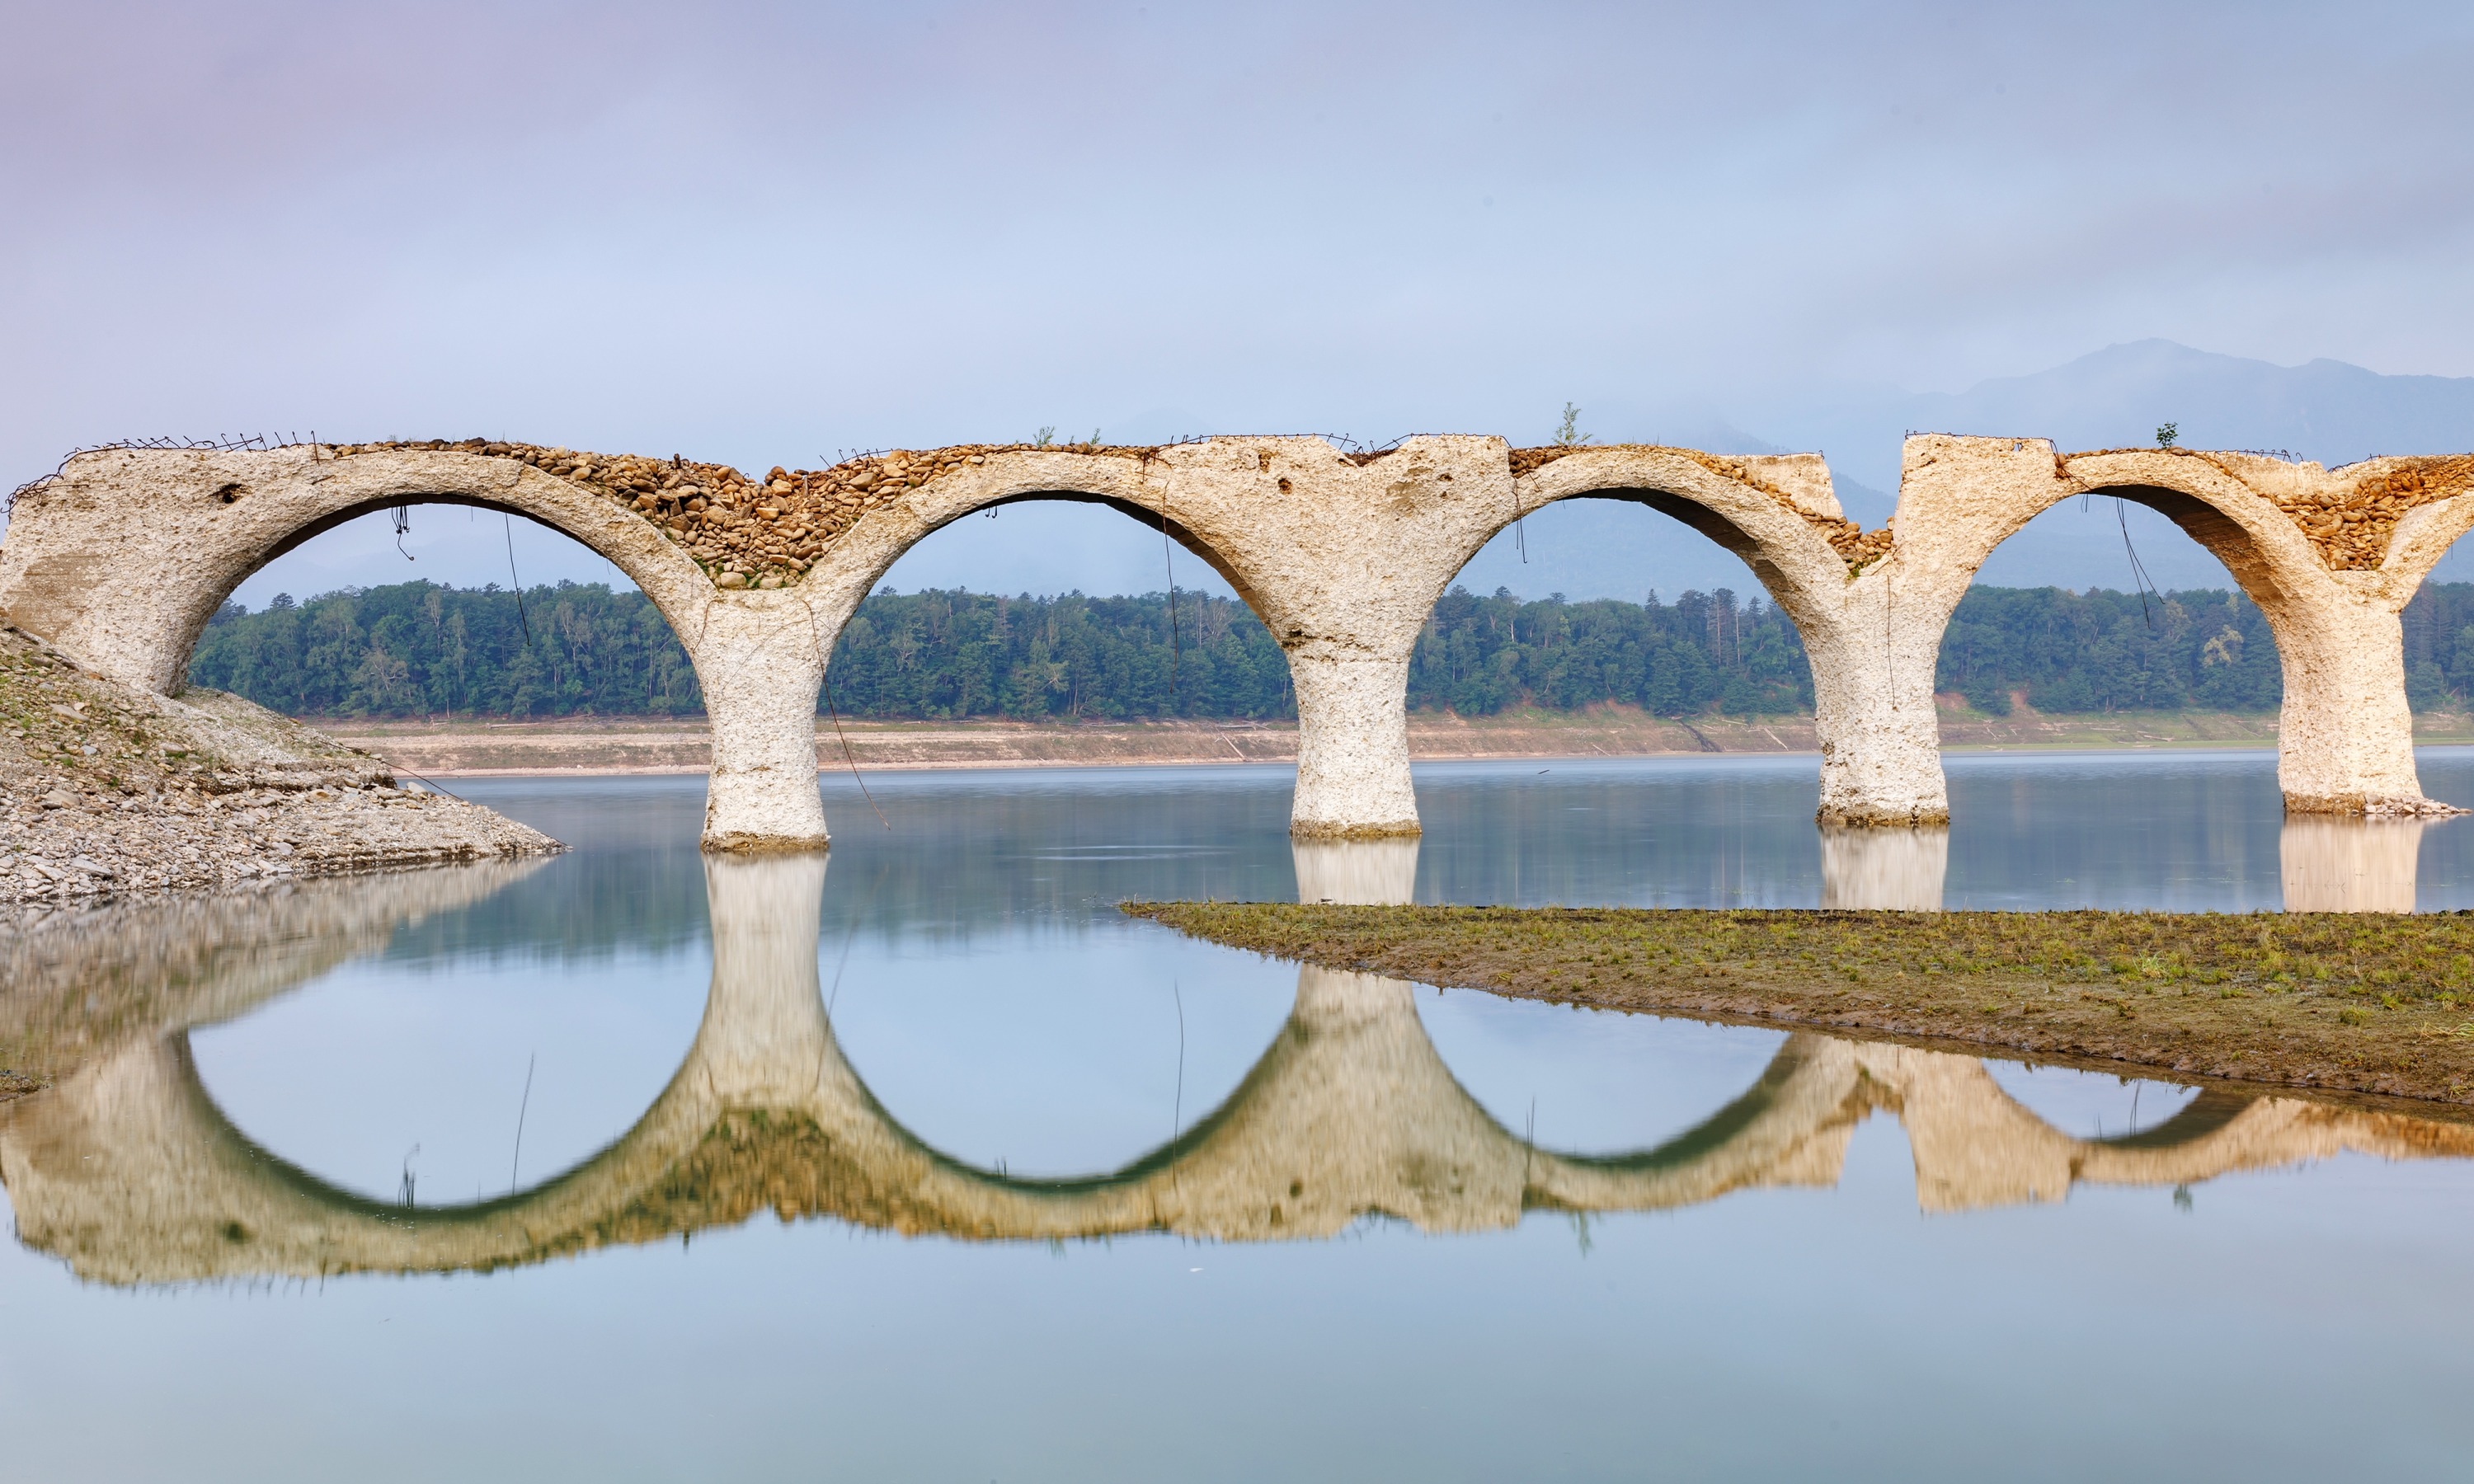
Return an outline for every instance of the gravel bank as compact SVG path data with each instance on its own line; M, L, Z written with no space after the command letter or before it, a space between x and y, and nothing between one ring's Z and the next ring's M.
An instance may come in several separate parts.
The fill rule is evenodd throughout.
M37 901L552 852L559 842L494 812L437 793L400 788L386 763L235 697L204 690L170 700L93 676L23 632L0 628L0 902Z

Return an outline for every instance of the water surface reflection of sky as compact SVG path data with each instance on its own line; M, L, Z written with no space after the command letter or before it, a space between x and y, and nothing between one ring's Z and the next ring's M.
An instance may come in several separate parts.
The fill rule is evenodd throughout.
M494 781L470 790L579 846L536 869L376 878L248 920L158 923L189 945L227 935L206 970L94 1012L73 985L19 1018L86 1047L58 1089L0 1113L0 1156L19 1239L0 1252L0 1377L14 1466L49 1477L1132 1477L2082 1476L2097 1472L2442 1474L2466 1452L2461 1235L2474 1210L2474 1167L2452 1156L2464 1132L2367 1112L1755 1030L1573 1011L1309 969L1205 946L1115 913L1124 896L1287 897L1396 881L1419 899L1800 905L1939 880L1949 904L2269 908L2338 858L2398 873L2395 836L2290 843L2267 754L1953 758L1953 830L1894 859L1833 847L1813 827L1809 759L1421 769L1422 846L1359 866L1293 856L1276 770L872 777L890 832L836 778L831 862L704 863L692 780ZM2424 909L2464 904L2459 824L2415 834L2408 883ZM2474 802L2474 763L2426 754L2431 793Z

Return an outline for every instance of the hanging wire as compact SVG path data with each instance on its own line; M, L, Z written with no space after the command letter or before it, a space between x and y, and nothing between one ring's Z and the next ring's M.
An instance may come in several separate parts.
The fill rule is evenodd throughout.
M889 822L865 786L843 730L834 694L829 665L824 674L824 688L831 717L848 768L866 801L884 826L890 831Z
M2126 502L2120 496L2115 496L2118 519L2142 603L2144 624L2151 632L2155 631L2156 625L2148 605L2148 591L2153 586L2133 547L2126 524ZM2157 595L2160 603L2162 599L2160 590Z
M1181 658L1177 616L1176 588L1174 576L1173 542L1170 536L1166 496L1164 492L1160 518L1169 594L1169 623L1172 640L1172 664L1169 686L1170 713L1173 718L1176 713L1177 681Z
M512 518L502 511L502 522L504 522L506 545L510 565L511 582L519 610L520 620L528 649L533 645L524 603L522 586L517 574L512 540Z
M528 1058L527 1070L516 1131L514 1152L512 1156L509 1189L513 1191L517 1187L521 1158L521 1146L525 1118L528 1112L529 1094L537 1063L537 1051Z

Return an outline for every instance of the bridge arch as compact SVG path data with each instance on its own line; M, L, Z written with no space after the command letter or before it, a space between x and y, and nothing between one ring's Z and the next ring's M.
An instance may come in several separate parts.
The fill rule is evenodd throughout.
M714 585L686 554L603 496L519 462L455 448L352 454L307 445L258 452L109 449L73 457L59 476L21 494L13 510L0 577L0 597L12 620L114 676L168 696L182 687L190 652L211 615L239 585L265 564L348 521L400 505L458 505L522 515L568 536L614 563L644 591L691 650Z
M2406 706L2400 612L2449 544L2474 525L2474 458L2379 459L2332 470L2263 455L2162 448L2060 454L2048 440L1916 434L1906 441L1890 571L1895 600L1905 619L1892 661L1907 666L1906 690L1927 706L1942 634L1975 574L1994 549L2040 514L2073 495L2104 492L2154 508L2219 560L2267 618L2277 644L2286 691L2279 732L2279 776L2287 808L2293 813L2403 814L2454 812L2423 796L2412 754L2411 713Z
M708 848L760 850L821 845L825 826L815 788L812 717L816 661L802 605L783 591L724 591L691 555L626 501L580 480L546 471L544 451L473 443L442 445L294 446L267 450L106 449L71 458L58 476L18 493L0 557L0 613L104 674L163 695L177 694L198 634L230 593L263 563L346 520L401 504L461 504L523 515L583 543L633 579L667 620L695 666L713 726L714 756L705 836ZM796 735L783 725L786 694L802 719Z
M992 454L961 477L949 475L929 483L892 507L862 515L817 562L802 586L816 615L821 634L835 635L897 562L929 538L964 517L1024 503L1073 503L1107 508L1150 530L1161 532L1222 577L1260 618L1265 607L1243 571L1168 500L1145 489L1144 468L1150 450L1100 450L1041 457L1031 451Z
M1521 515L1557 502L1580 498L1613 499L1641 504L1682 522L1744 561L1773 598L1801 628L1828 628L1833 621L1860 532L1843 515L1825 461L1813 454L1735 458L1644 444L1513 450L1515 507L1486 534L1490 540Z
M934 530L974 511L1025 499L1078 499L1105 504L1171 536L1214 567L1265 624L1287 657L1300 725L1298 778L1292 814L1293 833L1305 838L1412 835L1419 829L1408 765L1405 708L1407 655L1431 605L1434 564L1454 542L1450 531L1509 492L1503 441L1488 437L1415 438L1378 456L1354 455L1314 437L1221 437L1151 448L1021 448L947 450L904 459L936 471L891 501L865 511L820 557L801 586L816 612L819 642L828 648L892 561Z
M1933 713L1903 707L1887 678L1884 557L1889 549L1889 531L1865 532L1843 514L1826 462L1818 454L1739 457L1651 445L1513 450L1515 515L1576 497L1636 500L1682 521L1743 560L1800 633L1813 678L1816 730L1822 756L1819 820L1826 826L1917 827L1947 823L1948 802ZM1490 538L1511 521L1509 515L1487 532Z

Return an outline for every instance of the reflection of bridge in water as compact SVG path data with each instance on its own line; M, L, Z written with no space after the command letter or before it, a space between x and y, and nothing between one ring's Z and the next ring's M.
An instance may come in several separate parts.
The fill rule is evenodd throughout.
M2432 822L2421 817L2360 818L2290 814L2281 826L2279 845L2284 910L2292 912L2412 913L2415 907L2419 845ZM1823 907L1937 911L1943 904L1949 848L1948 826L1849 828L1825 826L1821 829Z
M1172 1143L1111 1174L1058 1180L1010 1178L958 1163L923 1143L879 1105L836 1045L819 993L816 947L825 859L792 856L707 862L716 963L706 1016L682 1066L638 1125L595 1157L530 1191L467 1207L405 1208L350 1194L275 1158L231 1125L210 1102L186 1050L189 1026L232 1015L336 961L302 944L315 911L271 926L295 946L288 982L259 971L248 923L182 969L179 993L123 966L55 1089L0 1108L0 1166L23 1242L64 1257L83 1277L114 1282L493 1268L740 1223L761 1210L972 1239L1059 1239L1152 1231L1236 1241L1322 1236L1377 1214L1438 1233L1509 1227L1531 1208L1594 1212L1680 1208L1750 1187L1833 1185L1855 1125L1877 1109L1901 1117L1913 1149L1920 1205L1936 1211L2059 1198L2074 1184L2174 1185L2358 1150L2393 1158L2474 1155L2474 1128L2290 1098L2206 1091L2165 1124L2123 1138L2086 1141L2059 1133L2003 1092L1977 1058L1806 1035L1790 1036L1755 1085L1699 1125L1650 1150L1591 1158L1535 1148L1495 1121L1460 1087L1424 1034L1406 982L1304 968L1290 1017L1242 1083L1212 1114ZM325 921L359 951L412 892L429 911L479 895L503 877L444 873L329 885ZM1415 845L1300 846L1299 879L1308 898L1401 899L1415 872Z

